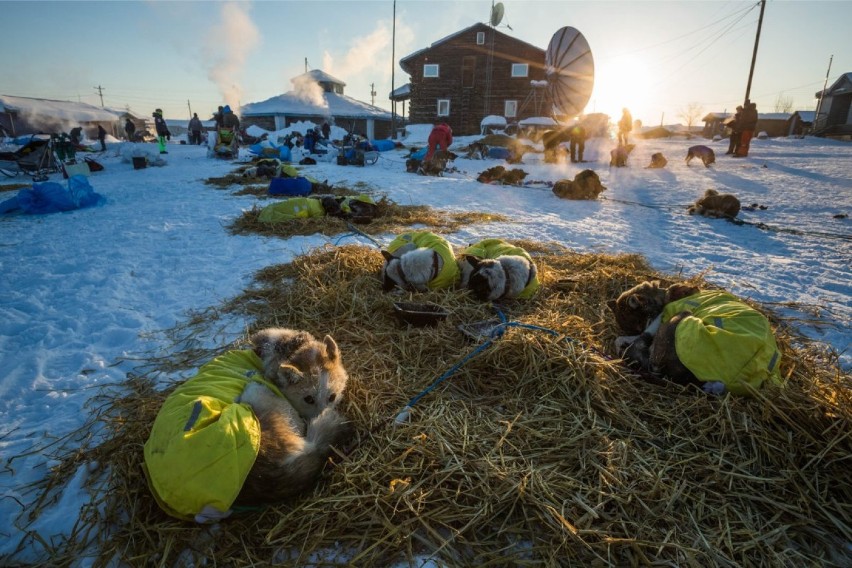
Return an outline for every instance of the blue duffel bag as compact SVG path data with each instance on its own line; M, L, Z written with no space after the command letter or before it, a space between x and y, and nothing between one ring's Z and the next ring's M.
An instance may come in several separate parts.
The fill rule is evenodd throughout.
M278 177L271 179L268 191L268 195L301 196L306 196L310 194L312 189L312 185L310 181L304 177L284 178Z

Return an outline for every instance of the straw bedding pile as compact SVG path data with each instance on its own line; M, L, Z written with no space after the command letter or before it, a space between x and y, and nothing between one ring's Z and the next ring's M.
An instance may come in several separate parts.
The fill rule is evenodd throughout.
M103 444L76 454L57 469L59 476L92 459L109 473L94 505L83 513L79 534L53 554L57 564L73 558L87 534L96 540L100 564L117 557L130 564L187 565L194 561L235 566L268 564L386 566L430 558L439 566L525 565L836 566L850 560L852 484L850 480L850 376L839 371L835 360L796 336L777 320L786 388L762 391L758 398L709 397L695 390L642 380L608 356L617 330L604 302L641 280L658 277L639 256L585 254L524 242L540 267L542 289L534 300L504 305L508 319L557 331L512 328L415 404L409 422L394 426L393 419L406 403L478 346L462 336L456 326L490 318L496 313L461 290L411 295L382 294L377 276L382 262L378 250L361 246L330 247L257 273L255 286L219 310L250 317L252 328L287 326L335 336L351 376L343 410L354 421L358 437L331 460L315 490L301 499L242 514L209 528L171 520L157 508L141 473L141 449L163 397L143 376L130 381L131 395L114 398L98 415L108 431ZM435 328L405 328L393 317L392 302L402 299L437 302L452 313ZM90 530L102 522L111 530Z

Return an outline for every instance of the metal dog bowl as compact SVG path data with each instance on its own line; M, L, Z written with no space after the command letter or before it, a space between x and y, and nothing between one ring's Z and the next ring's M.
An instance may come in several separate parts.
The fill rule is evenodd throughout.
M435 303L423 303L395 302L393 305L396 316L403 322L417 327L430 326L436 325L440 321L447 317L450 313Z

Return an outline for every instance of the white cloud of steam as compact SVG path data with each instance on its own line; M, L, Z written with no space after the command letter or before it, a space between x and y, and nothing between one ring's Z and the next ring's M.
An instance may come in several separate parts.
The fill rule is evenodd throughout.
M260 33L248 14L250 4L245 2L225 2L221 9L221 21L209 32L205 45L205 65L208 70L208 76L218 87L226 104L230 105L234 113L238 110L243 93L239 82L243 66L249 55L260 43Z
M305 76L300 76L293 79L293 89L296 96L304 102L325 108L328 106L324 94L323 88L315 81L309 77Z
M366 36L358 37L353 40L354 44L343 57L340 62L336 63L332 55L326 51L323 56L323 69L330 74L337 76L342 72L351 76L360 74L366 70L373 70L388 66L383 64L378 66L377 62L383 62L387 59L384 55L384 51L390 48L392 37L391 22L382 20L377 23L377 28Z

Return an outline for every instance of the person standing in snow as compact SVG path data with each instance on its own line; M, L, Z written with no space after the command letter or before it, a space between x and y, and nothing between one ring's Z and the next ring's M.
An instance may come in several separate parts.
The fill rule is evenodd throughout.
M330 137L330 132L331 128L328 122L327 121L323 123L322 128L322 133L323 139L328 140Z
M189 121L188 128L189 133L190 137L189 140L189 144L197 145L201 145L201 138L202 124L196 113L194 113L193 118Z
M82 139L82 128L78 126L70 130L70 135L71 143L75 146L79 146Z
M623 108L623 113L618 125L618 142L619 146L628 144L628 134L632 131L633 121L631 114L627 108Z
M428 150L424 158L424 162L431 160L438 148L444 151L448 151L453 141L452 128L445 122L441 122L433 127L428 138Z
M136 128L134 123L127 117L124 128L128 141L133 142Z
M170 139L170 132L163 118L162 111L161 109L156 109L152 115L154 117L155 127L158 138L159 154L167 154L166 147L166 141Z
M747 157L749 152L750 142L753 137L758 120L758 113L756 108L756 104L747 100L744 105L741 122L742 130L739 145L733 157Z
M727 126L731 130L729 142L729 147L725 155L731 155L736 153L738 149L741 137L742 112L744 108L741 106L737 106L734 116Z
M585 128L579 124L575 124L569 132L569 138L570 160L572 163L583 162L586 134Z
M100 143L101 147L101 152L105 152L106 150L105 140L106 132L102 125L98 124L98 139Z
M216 129L219 130L223 127L224 113L224 107L219 105L217 112L213 114L213 119L216 124Z

